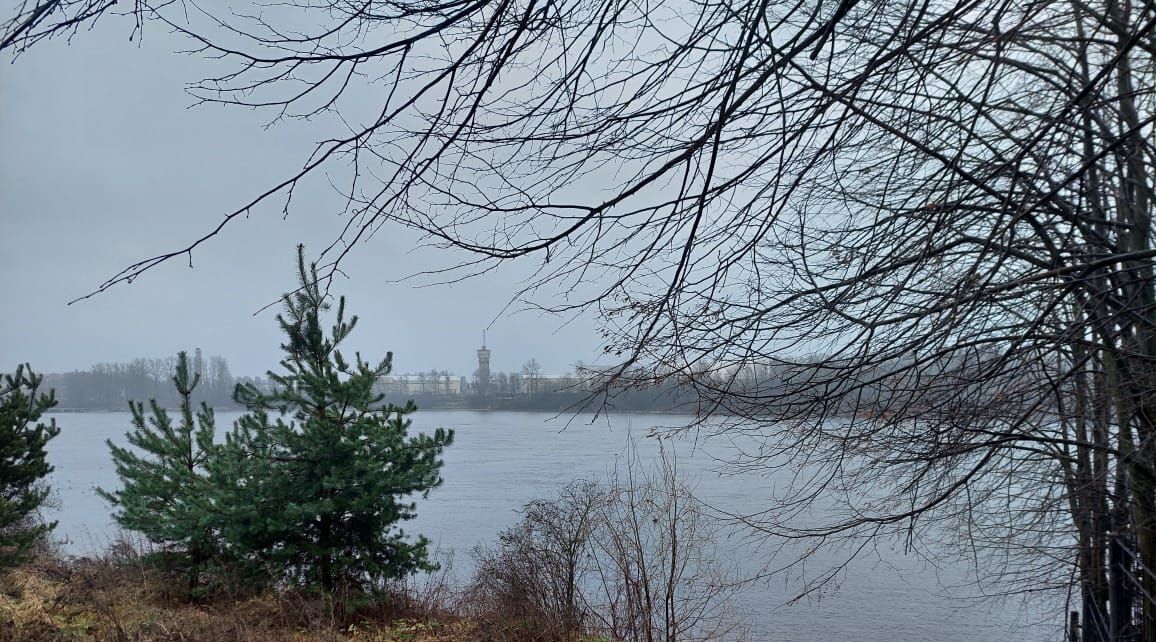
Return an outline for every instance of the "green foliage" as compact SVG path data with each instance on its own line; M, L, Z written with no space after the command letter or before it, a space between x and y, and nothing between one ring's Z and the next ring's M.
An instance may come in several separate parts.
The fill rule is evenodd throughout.
M223 523L223 539L235 554L254 553L292 580L305 584L318 584L329 592L339 586L361 586L436 567L429 561L426 538L409 539L398 524L415 516L414 496L423 496L442 482L440 454L452 441L452 431L439 429L432 435L407 435L415 405L394 406L373 388L391 370L392 352L374 366L359 356L348 362L337 348L355 328L357 317L345 318L345 298L338 299L335 322L326 335L320 316L331 308L319 287L314 267L307 269L299 246L298 268L299 288L284 297L285 312L277 318L286 338L281 373L269 372L276 391L265 392L252 385L238 386L234 397L250 411L236 422L219 457L209 463L227 518Z
M27 365L22 365L11 375L4 376L0 383L0 569L22 561L36 542L55 526L55 524L33 524L34 514L48 495L48 490L41 480L53 470L46 460L45 444L59 432L54 419L44 424L40 421L42 414L57 404L53 392L39 393L42 377L35 375Z
M152 399L148 418L143 403L130 401L133 427L125 436L130 447L122 447L108 441L116 471L122 482L122 488L112 492L98 488L98 493L115 506L114 518L124 528L142 533L167 551L184 553L190 598L195 591L204 563L210 559L216 548L216 528L219 513L214 511L212 500L214 495L206 470L206 463L216 450L213 441L215 426L213 410L203 403L194 413L191 397L200 380L200 373L190 374L187 353L180 352L172 382L180 396L179 423L175 424L168 411Z

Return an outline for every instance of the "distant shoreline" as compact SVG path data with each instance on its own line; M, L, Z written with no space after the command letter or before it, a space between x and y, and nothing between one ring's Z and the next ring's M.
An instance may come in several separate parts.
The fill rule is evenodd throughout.
M651 410L623 410L611 409L589 410L548 409L528 408L480 408L458 407L425 407L419 406L418 412L436 411L440 412L459 411L485 413L508 413L561 414L600 414L623 415L691 415L695 414L691 409ZM130 412L127 407L123 409L93 408L55 408L45 413L47 415L99 414L112 414L119 413L126 414ZM211 407L216 412L243 412L244 408L237 406ZM165 408L169 411L175 411L175 408Z

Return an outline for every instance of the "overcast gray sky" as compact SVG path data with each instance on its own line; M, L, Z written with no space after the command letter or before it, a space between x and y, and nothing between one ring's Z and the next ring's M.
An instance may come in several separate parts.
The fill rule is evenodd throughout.
M335 194L319 190L299 194L288 220L268 208L232 225L195 255L193 270L182 261L163 265L133 283L70 306L66 304L134 260L182 246L214 226L222 216L297 168L323 130L308 124L288 123L265 129L266 115L215 106L193 108L183 85L204 75L207 62L178 52L186 43L156 28L147 29L143 43L128 42L132 24L112 16L92 31L79 33L70 46L62 39L44 43L14 61L0 60L0 299L0 369L28 360L39 371L65 371L101 362L165 356L196 347L227 357L235 374L260 374L277 364L280 340L272 312L252 314L293 285L293 248L298 241L318 250L332 239L341 220ZM516 288L521 267L449 286L421 288L391 282L414 272L444 264L449 258L431 249L415 249L415 236L389 227L358 249L344 269L350 278L336 284L362 322L350 345L368 356L395 351L395 372L447 369L469 376L483 328L497 316ZM550 373L564 373L576 360L597 361L597 338L589 318L564 325L565 319L520 312L495 321L488 332L495 370L516 370L532 356Z

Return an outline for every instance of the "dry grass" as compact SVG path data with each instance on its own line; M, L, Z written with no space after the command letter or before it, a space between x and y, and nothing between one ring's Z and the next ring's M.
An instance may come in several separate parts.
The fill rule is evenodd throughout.
M216 600L201 604L182 604L163 597L171 592L164 577L140 564L91 560L62 561L52 558L42 558L8 574L0 583L0 642L337 642L459 642L491 638L472 623L447 613L418 612L404 596L343 614L325 599L290 592L272 593L232 601Z

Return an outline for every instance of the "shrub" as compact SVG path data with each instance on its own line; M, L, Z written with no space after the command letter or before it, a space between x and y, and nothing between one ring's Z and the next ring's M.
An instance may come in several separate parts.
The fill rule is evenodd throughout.
M285 312L277 317L286 338L281 372L268 372L276 388L272 393L250 385L238 386L235 398L249 410L236 423L221 452L208 463L218 504L224 512L221 536L228 552L239 558L257 557L295 583L319 586L327 592L350 587L371 588L418 571L437 568L428 558L428 541L422 537L410 539L399 524L416 516L413 496L424 495L441 484L442 450L452 443L453 432L439 429L432 434L409 435L410 415L417 410L412 401L400 406L385 402L374 386L392 370L392 352L374 366L359 356L348 362L338 348L356 326L357 317L345 318L345 298L338 299L334 323L326 334L321 318L331 307L318 282L315 267L306 268L301 247L298 251L299 289L283 297Z
M56 405L54 392L40 393L42 377L34 374L29 366L22 365L11 375L4 376L0 382L0 570L14 565L25 559L38 542L54 527L56 523L42 523L36 514L50 493L42 479L54 469L46 462L46 443L60 432L54 419L41 423L41 415Z
M154 400L150 401L151 417L146 418L143 404L130 401L133 429L125 434L131 449L107 441L122 488L112 491L98 489L98 493L115 507L114 518L122 528L141 533L163 550L155 559L163 566L184 573L186 596L191 599L197 596L202 570L217 550L217 534L219 515L213 505L214 494L205 470L206 463L216 450L213 441L215 426L213 410L204 404L194 413L191 397L200 380L200 373L190 373L187 353L179 352L173 382L180 398L179 423L175 424L167 411Z
M603 482L581 481L565 486L556 498L526 503L521 522L500 534L497 547L474 549L477 568L466 597L477 615L517 639L532 630L534 639L570 640L582 634L629 642L685 642L742 639L747 631L728 606L738 589L720 563L714 544L722 524L710 517L678 475L674 457L662 448L657 467L644 470L632 448L623 468Z

